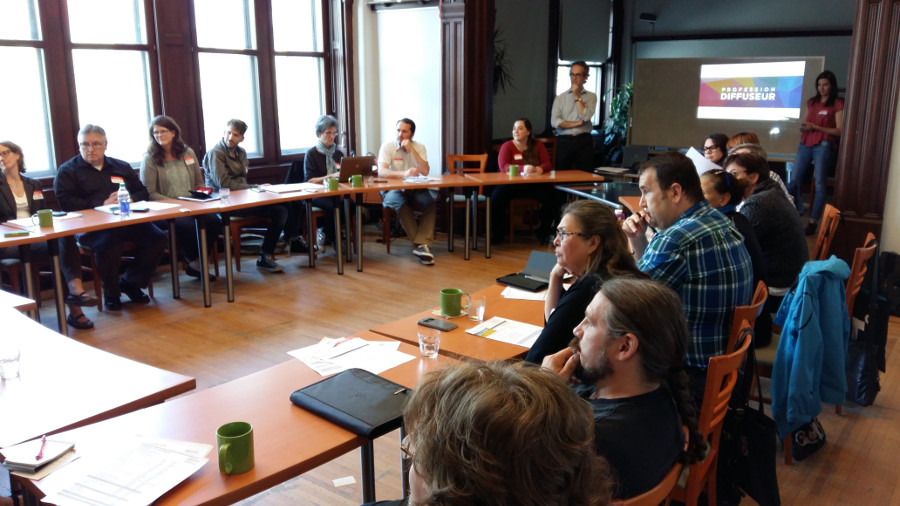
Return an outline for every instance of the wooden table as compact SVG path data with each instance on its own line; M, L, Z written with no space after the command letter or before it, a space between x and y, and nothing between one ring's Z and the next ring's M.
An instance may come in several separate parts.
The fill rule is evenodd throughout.
M37 312L37 304L34 300L11 293L4 290L0 290L0 307L12 308L22 312Z
M624 197L636 197L639 201L640 195L640 189L638 185L633 183L609 182L603 182L591 184L579 184L557 185L556 189L574 196L598 201L614 209L621 209L622 205L621 200Z
M512 176L506 173L499 172L478 174L469 174L465 177L474 179L484 186L515 184L526 184L549 183L555 184L575 182L604 182L604 176L578 170L553 170L539 174L535 174ZM489 191L486 195L486 237L485 258L491 258L491 242L490 211L491 201Z
M641 196L620 196L619 201L633 214L637 214L640 209L640 202Z
M481 360L505 360L524 357L529 348L498 341L466 333L470 329L480 323L471 320L466 316L449 319L459 327L449 332L442 332L439 353L456 358L471 358ZM485 320L498 316L543 327L544 323L543 314L544 302L540 301L506 299L501 294L505 286L496 284L472 294L473 297L487 296ZM371 331L414 345L418 345L417 323L421 318L434 316L432 310L427 310L420 313L386 324L375 327ZM439 293L435 292L435 302L439 301Z
M76 442L76 451L88 455L103 455L110 450L108 441L138 434L211 444L215 449L215 431L224 423L241 420L254 425L255 467L247 473L231 476L220 473L214 449L209 456L209 462L199 471L161 497L155 504L230 504L253 495L312 469L365 444L367 440L293 405L288 398L293 391L321 380L321 376L298 360L292 359L281 364L235 380L137 412L64 433L59 438ZM456 362L451 358L421 359L417 347L401 343L400 350L417 358L383 373L384 377L413 389L424 372ZM78 471L78 460L38 482L23 480L28 492L39 498L61 486L68 474ZM353 335L369 340L388 340L383 336L365 331Z
M38 437L75 428L160 403L166 399L194 389L197 382L192 378L126 359L75 341L46 328L13 309L0 309L0 318L3 322L3 339L19 339L21 348L20 378L0 381L0 404L2 411L0 418L0 448Z

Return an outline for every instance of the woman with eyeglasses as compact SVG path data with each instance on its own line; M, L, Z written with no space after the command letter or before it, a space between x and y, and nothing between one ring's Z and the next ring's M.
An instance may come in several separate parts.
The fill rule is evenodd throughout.
M629 252L627 239L613 211L607 205L591 200L578 200L567 205L563 211L554 242L557 263L551 272L545 300L545 325L540 335L526 356L526 360L540 364L545 356L559 351L567 347L572 337L572 330L583 320L585 310L604 280L619 276L647 277L637 267L633 257ZM572 286L567 290L563 288L564 278L571 276Z
M30 219L34 213L46 207L40 182L24 176L25 164L23 150L16 144L9 141L0 141L0 168L3 172L0 176L0 222L18 219ZM67 284L68 293L65 297L65 302L70 310L66 320L68 325L81 330L93 328L95 324L83 313L82 306L97 306L97 299L86 292L83 287L80 257L74 236L59 238L60 267ZM49 249L45 242L31 244L31 255L38 260L49 260ZM0 248L0 259L19 258L19 247L14 247Z
M728 136L722 133L712 133L704 140L703 144L702 153L705 158L718 165L721 165L727 153L726 145L729 139Z
M162 115L154 117L149 126L150 142L142 162L140 172L141 178L149 192L151 200L175 199L179 197L191 197L190 191L204 186L204 179L199 160L191 148L183 142L179 125L170 117ZM196 219L191 217L175 218L175 228L178 242L185 261L185 270L188 275L199 279L202 275L196 231ZM222 222L214 212L203 216L208 239L214 244L222 229ZM217 278L210 272L208 280L213 281Z

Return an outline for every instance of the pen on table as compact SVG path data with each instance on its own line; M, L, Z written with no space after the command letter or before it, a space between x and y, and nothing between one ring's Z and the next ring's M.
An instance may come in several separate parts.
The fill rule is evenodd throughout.
M45 434L42 438L40 449L35 458L35 460L41 460L43 457L43 451L46 444L47 439Z
M393 395L398 395L398 394L406 392L407 389L406 388L402 388L396 391L395 391Z
M333 356L329 357L329 359L333 359L338 357L358 350L362 348L367 346L369 344L365 344L363 345L358 347L338 354Z

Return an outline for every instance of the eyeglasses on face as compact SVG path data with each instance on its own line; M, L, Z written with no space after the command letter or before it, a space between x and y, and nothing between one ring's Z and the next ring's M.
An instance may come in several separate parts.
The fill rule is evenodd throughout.
M702 149L702 151L707 152L707 153L712 152L718 149L718 146L704 146Z
M585 73L570 73L569 76L572 77L586 77L589 75Z
M105 143L97 141L89 143L87 142L83 142L79 143L80 148L83 149L99 149L103 147L104 147Z
M403 460L411 460L414 456L414 450L410 448L411 442L411 437L408 433L402 440L400 444L400 448Z
M154 136L159 136L164 134L171 133L171 130L160 128L161 129L156 129L152 132Z
M560 239L560 241L564 241L570 237L575 236L581 236L583 237L587 235L579 232L567 232L560 229L556 229L555 237Z
M0 152L0 157L5 157L11 154L11 150L7 150L9 149L1 151Z

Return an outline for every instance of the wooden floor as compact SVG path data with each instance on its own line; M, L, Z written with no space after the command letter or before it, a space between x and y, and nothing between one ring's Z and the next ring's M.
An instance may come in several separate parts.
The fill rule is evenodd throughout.
M286 273L273 275L258 273L250 256L244 257L242 273L236 273L236 302L226 303L224 279L213 283L213 307L204 309L198 281L181 275L182 299L171 298L169 273L161 270L155 279L156 299L146 306L125 305L125 310L116 313L85 310L97 327L90 331L72 331L75 339L135 360L195 377L200 390L291 359L286 351L312 344L324 336L335 337L388 322L439 304L439 289L451 286L474 291L492 283L496 277L522 269L531 249L538 248L533 239L520 237L515 245L494 246L491 259L485 260L482 249L473 252L471 261L464 261L460 239L454 253L446 252L446 236L439 235L435 244L436 266L424 267L412 256L409 242L403 238L392 243L392 255L385 254L384 246L375 242L377 231L367 230L364 273L355 272L355 264L346 266L343 277L336 274L334 254L329 247L314 270L309 268L305 256L279 257ZM828 406L820 417L829 441L820 453L790 467L777 463L783 504L900 504L897 471L900 460L900 351L897 346L900 322L893 318L888 345L888 374L883 376L883 389L874 406L863 408L845 407L840 417ZM313 471L245 501L246 504L360 504L358 451L354 451ZM376 440L377 495L380 500L399 497L398 441L395 433ZM49 297L42 310L43 322L55 329L55 317ZM335 487L331 480L353 475L356 485Z

